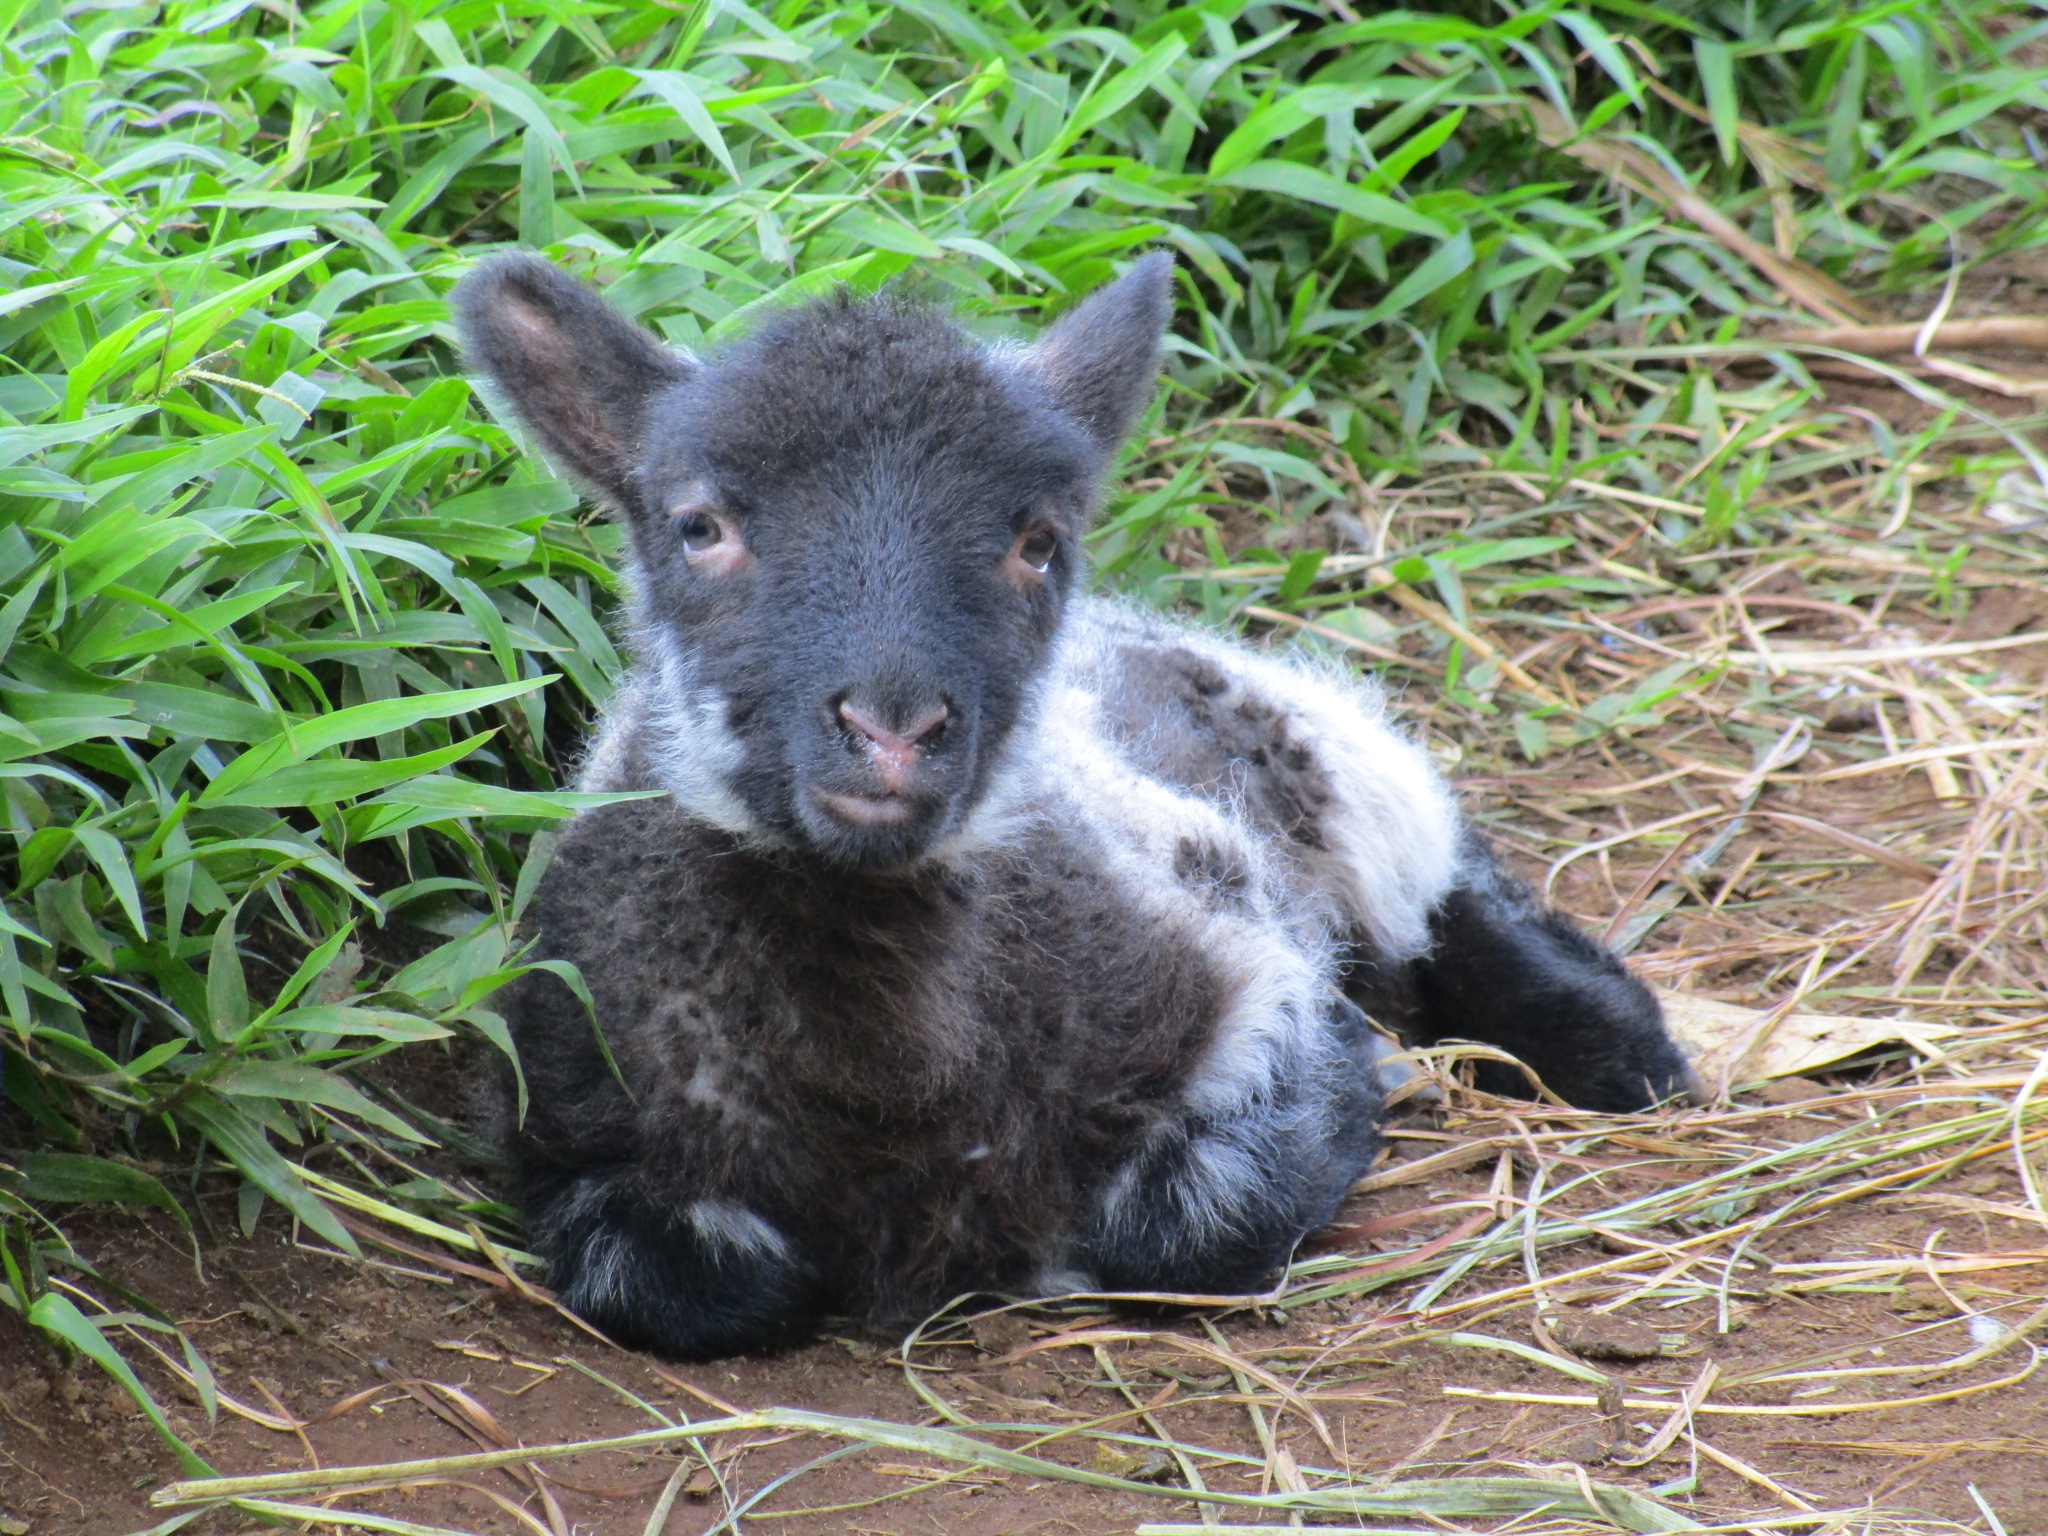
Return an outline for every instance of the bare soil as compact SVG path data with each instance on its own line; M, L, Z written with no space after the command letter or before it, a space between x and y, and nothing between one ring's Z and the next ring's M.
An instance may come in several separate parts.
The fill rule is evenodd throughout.
M318 1422L298 1433L268 1429L224 1410L213 1427L161 1370L150 1381L181 1430L218 1471L244 1474L299 1466L378 1463L464 1453L499 1438L528 1445L632 1433L668 1416L714 1416L705 1398L748 1409L780 1404L915 1424L934 1418L874 1342L828 1338L785 1354L677 1368L597 1343L549 1310L490 1286L392 1262L354 1263L297 1252L273 1225L208 1251L203 1279L173 1229L103 1221L76 1234L107 1277L167 1305L214 1363L223 1390L250 1405ZM2048 1373L1979 1397L1874 1413L1701 1420L1701 1436L1812 1505L1976 1521L1972 1484L2016 1536L2048 1536ZM1645 1488L1684 1477L1694 1463L1684 1444L1640 1470L1605 1465L1612 1427L1593 1409L1452 1394L1562 1395L1586 1389L1511 1356L1438 1342L1360 1351L1346 1401L1319 1401L1340 1452L1359 1466L1422 1475L1583 1465L1598 1479ZM179 1473L129 1398L89 1364L67 1369L14 1319L0 1318L0 1508L13 1534L111 1536L156 1524L148 1493ZM1096 1467L1161 1479L1153 1499L978 1472L953 1477L898 1454L865 1449L810 1472L763 1502L754 1528L781 1532L938 1533L955 1536L1128 1532L1143 1521L1196 1521L1195 1506L1174 1498L1175 1468ZM1954 1327L1942 1343L1896 1336L1951 1312L1938 1291L1904 1286L1861 1294L1743 1300L1728 1335L1716 1334L1713 1305L1568 1311L1571 1344L1591 1359L1631 1320L1684 1339L1679 1355L1601 1364L1628 1383L1690 1383L1710 1360L1727 1373L1868 1339L1871 1362L1917 1348L1935 1358L1968 1348ZM412 1521L481 1533L521 1529L503 1503L586 1532L640 1532L679 1452L589 1455L547 1463L543 1498L520 1468L351 1502ZM2048 1292L2048 1248L2039 1229L2009 1219L1852 1204L1773 1246L1777 1259L1911 1256L1931 1243L2030 1258L1967 1288L1972 1307ZM1087 1349L1055 1350L999 1365L1028 1335L984 1327L985 1346L922 1354L944 1394L986 1422L1076 1423L1128 1407ZM1398 1290L1338 1309L1320 1305L1285 1320L1239 1313L1218 1325L1231 1349L1285 1376L1399 1306ZM729 1487L748 1493L836 1448L823 1438L761 1433L727 1436L711 1448ZM1189 1367L1143 1339L1107 1347L1123 1380L1170 1418ZM1704 1520L1786 1506L1717 1463L1699 1460L1697 1494L1677 1501ZM1243 1408L1209 1404L1171 1421L1191 1441L1263 1455ZM1338 1232L1368 1258L1377 1244L1342 1232L1413 1208L1419 1190L1408 1186L1353 1199ZM719 1517L709 1478L698 1472L664 1526L676 1536L704 1531ZM1296 1414L1270 1430L1302 1466L1328 1465L1329 1452ZM1428 1180L1427 1196L1444 1202L1485 1197L1490 1179L1483 1169ZM1991 1171L1967 1179L1969 1192L1995 1203L2017 1195L2016 1175ZM1488 1320L1491 1335L1530 1342L1527 1309ZM1790 1105L1785 1129L1811 1131L1828 1117ZM1192 1318L1149 1325L1201 1337ZM1074 1441L1049 1453L1090 1465ZM1049 1334L1073 1320L1043 1317L1033 1330ZM447 1387L482 1410L467 1419ZM1553 1269L1599 1254L1553 1256ZM1257 1467L1236 1486L1258 1489Z

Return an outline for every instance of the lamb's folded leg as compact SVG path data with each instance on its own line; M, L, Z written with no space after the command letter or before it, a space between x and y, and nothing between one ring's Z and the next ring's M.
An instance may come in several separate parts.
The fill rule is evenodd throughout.
M1556 911L1545 907L1528 886L1504 872L1489 851L1475 845L1467 851L1459 882L1430 917L1432 947L1404 976L1409 1022L1424 1044L1452 1037L1495 1045L1527 1063L1557 1095L1582 1108L1630 1112L1697 1089L1686 1059L1666 1031L1655 996L1613 954ZM1494 1092L1526 1094L1526 1077L1499 1063L1479 1063L1477 1083Z
M549 1262L549 1277L564 1305L620 1343L683 1360L708 1358L791 1342L811 1331L823 1311L816 1277L787 1236L738 1201L703 1197L678 1207L644 1199L634 1190L631 1170L589 1171L564 1180L529 1176L525 1205L536 1240Z
M1157 1129L1114 1177L1078 1259L1099 1287L1108 1290L1244 1295L1269 1284L1303 1237L1323 1226L1377 1153L1382 1094L1379 1044L1365 1015L1347 999L1335 998L1324 1021L1328 1032L1317 1060L1293 1064L1276 1097L1256 1099L1228 1117L1193 1113Z

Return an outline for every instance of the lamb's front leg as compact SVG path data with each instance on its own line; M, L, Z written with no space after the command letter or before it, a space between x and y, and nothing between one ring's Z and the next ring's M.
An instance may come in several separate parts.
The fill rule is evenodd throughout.
M1268 1087L1227 1108L1187 1106L1155 1125L1111 1180L1079 1258L1099 1289L1110 1290L1243 1295L1270 1284L1302 1238L1325 1224L1376 1154L1382 1100L1379 1044L1364 1013L1339 996L1314 1027L1318 1037L1277 1065Z
M1431 947L1405 977L1412 1007L1411 1023L1425 1044L1453 1037L1497 1046L1527 1063L1556 1094L1582 1108L1633 1112L1696 1088L1687 1062L1665 1029L1657 999L1614 955L1502 869L1488 850L1474 846L1466 852L1459 882L1430 916ZM1479 1063L1478 1086L1511 1094L1527 1093L1523 1075L1497 1063Z
M790 1238L740 1200L704 1196L683 1204L639 1191L635 1169L586 1171L557 1179L530 1179L525 1201L530 1224L549 1263L549 1277L563 1304L620 1343L680 1359L702 1359L791 1342L811 1331L824 1309L817 1276Z

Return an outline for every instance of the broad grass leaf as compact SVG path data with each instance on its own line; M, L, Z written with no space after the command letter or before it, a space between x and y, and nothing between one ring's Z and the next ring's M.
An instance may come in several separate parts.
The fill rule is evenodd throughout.
M325 1240L354 1256L358 1251L355 1240L304 1182L297 1169L270 1144L263 1128L235 1105L203 1088L181 1105L176 1113L199 1128L218 1152L256 1187Z
M427 1011L441 1014L454 1010L468 985L479 977L498 971L503 966L508 949L508 936L500 924L486 922L408 965L387 980L387 993L416 999Z
M840 214L833 224L834 232L851 235L863 245L928 261L942 260L946 253L945 248L914 226L864 208L852 208Z
M218 1475L174 1430L151 1394L94 1321L88 1318L65 1296L51 1290L38 1297L28 1310L27 1322L77 1349L113 1376L139 1407L171 1451L183 1471L190 1477L213 1477Z
M652 95L673 109L691 133L731 177L737 179L740 173L717 123L705 106L700 88L704 84L678 70L631 70L639 85L637 94Z
M1016 52L1001 34L993 31L970 9L941 0L897 0L897 8L924 21L939 34L972 57L1013 58Z
M94 490L97 518L93 537L67 549L63 564L95 571L104 558L123 560L98 576L101 582L113 580L138 561L126 558L128 533L115 520L123 514L153 512L186 482L212 473L252 452L276 434L276 427L266 424L234 433L197 440L162 463ZM202 524L188 521L175 525L175 531L182 536L211 538L217 536ZM152 540L162 537L144 524L130 524ZM99 545L104 542L120 545L103 557Z
M275 713L218 691L199 689L177 684L144 681L122 685L116 696L128 702L137 721L148 727L174 735L233 743L261 741L277 732L281 722Z
M1620 43L1597 19L1585 13L1564 9L1552 13L1556 23L1577 37L1592 58L1637 107L1643 101L1641 84Z
M1561 536L1545 535L1492 540L1461 541L1452 545L1441 554L1440 558L1461 572L1476 570L1489 565L1527 561L1570 547L1572 540Z
M580 194L582 187L574 159L560 131L552 121L547 100L531 83L503 69L483 69L467 63L438 70L438 76L473 92L519 120L557 169L565 173Z
M804 272L773 289L738 306L711 328L710 339L720 341L744 332L757 314L825 295L841 285L861 285L871 280L879 282L901 270L909 258L885 252L839 260Z
M1261 160L1241 167L1218 179L1224 185L1261 191L1347 213L1365 223L1425 237L1442 242L1465 241L1469 265L1469 234L1453 230L1392 198L1365 189L1316 168L1289 161Z
M1352 83L1314 85L1285 93L1248 114L1223 140L1209 157L1208 175L1218 179L1258 159L1269 145L1287 137L1320 118L1340 114L1347 119L1351 114L1385 103L1392 95L1387 86L1377 80Z
M473 753L498 733L494 729L430 752L403 758L380 760L337 759L290 764L262 773L240 788L203 796L205 804L291 808L333 803L374 793L453 764Z
M317 1105L353 1116L406 1140L425 1145L429 1140L396 1115L378 1105L333 1071L297 1061L243 1060L235 1062L208 1078L208 1086L215 1092L239 1098L265 1099L272 1098Z
M1468 109L1461 106L1438 117L1381 157L1380 164L1372 174L1372 179L1397 186L1426 158L1439 152L1456 134L1465 121Z
M424 210L446 191L455 178L468 170L507 132L504 127L488 123L460 135L419 166L398 189L375 220L378 228L388 234L400 234Z
M1467 271L1474 261L1470 232L1460 230L1406 276L1378 303L1368 310L1358 323L1362 327L1378 323L1406 311Z
M0 468L12 465L29 455L113 435L151 411L150 405L132 405L95 413L87 419L68 418L54 423L0 427Z
M1694 38L1692 45L1706 104L1723 162L1731 167L1737 164L1740 151L1739 137L1740 105L1735 78L1733 54L1726 43L1704 36Z
M288 1010L265 1022L266 1031L289 1031L309 1035L356 1036L403 1043L410 1043L449 1038L454 1032L442 1025L408 1013L372 1007L332 1005L312 1005Z
M1057 143L1062 150L1136 99L1141 93L1157 84L1166 73L1187 51L1187 40L1175 32L1161 39L1150 47L1142 57L1125 69L1099 83L1075 106Z
M302 587L299 582L260 588L186 610L164 606L167 621L123 636L111 634L69 649L70 660L84 666L159 654L175 645L202 644L222 631L231 631L240 620ZM109 595L149 605L154 601L125 589L110 591Z
M310 986L322 976L341 953L355 930L354 920L350 919L340 924L336 931L304 957L270 1004L250 1022L248 1029L254 1031L267 1025L278 1013L287 1008Z
M431 719L442 719L479 710L535 691L556 680L557 673L503 684L384 700L343 709L324 716L296 722L267 741L256 744L218 774L201 797L202 803L215 803L265 775L331 747L398 731Z
M245 974L238 949L237 924L242 905L238 903L217 925L210 941L206 988L206 1016L200 1023L202 1043L211 1049L216 1041L207 1038L209 1028L217 1038L233 1037L249 1020L249 1000Z
M1343 494L1321 467L1307 458L1283 450L1223 440L1213 445L1212 452L1217 459L1256 468L1265 473L1311 486L1334 499Z
M34 305L69 290L85 280L82 276L27 286L0 297L0 317Z
M514 791L473 781L440 776L413 780L378 797L374 804L407 806L431 810L444 815L493 815L525 818L558 819L611 804L663 797L663 791L603 793L556 791Z
M236 285L196 306L175 314L163 340L133 340L107 371L117 376L145 364L151 365L137 378L137 392L150 393L163 387L164 382L192 362L227 322L254 309L291 280L326 257L333 247L320 246Z
M554 243L556 226L554 179L556 160L546 137L530 127L521 136L521 163L518 216L521 243L534 248L544 248Z
M191 1226L185 1211L158 1179L148 1173L102 1157L68 1153L31 1152L13 1159L20 1176L18 1191L33 1200L62 1203L117 1203L143 1205L164 1211L185 1227Z
M137 938L147 941L148 931L134 872L130 865L126 847L118 837L103 827L80 825L73 829L78 842L86 851L115 895Z
M529 1105L529 1091L516 1045L504 1018L494 1010L471 1006L462 1016L504 1057L514 1075L515 1097L515 1125L523 1125Z
M1327 555L1326 551L1319 549L1303 549L1291 556L1279 587L1275 594L1275 602L1282 607L1288 607L1307 594L1314 582Z

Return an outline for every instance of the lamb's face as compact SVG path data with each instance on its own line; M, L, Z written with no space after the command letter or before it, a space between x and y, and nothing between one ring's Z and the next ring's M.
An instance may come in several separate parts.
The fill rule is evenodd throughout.
M639 488L655 515L634 524L644 646L666 649L671 665L660 686L697 690L689 718L721 718L739 748L726 785L758 827L838 861L874 866L907 863L959 828L980 798L1045 661L1079 563L1079 542L1101 465L1096 447L1025 369L986 356L935 314L865 302L834 302L786 315L660 397L652 413Z
M544 264L521 258L490 263L466 280L458 301L468 347L555 456L596 484L629 515L634 550L638 657L654 708L650 740L658 773L699 814L842 864L883 868L915 862L965 826L1027 714L1081 563L1080 541L1106 462L1152 387L1170 267L1155 257L1081 306L1034 348L990 353L933 311L847 297L787 313L706 364L670 352Z

